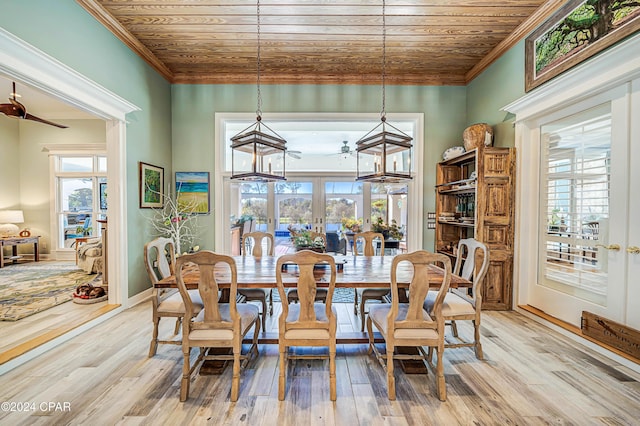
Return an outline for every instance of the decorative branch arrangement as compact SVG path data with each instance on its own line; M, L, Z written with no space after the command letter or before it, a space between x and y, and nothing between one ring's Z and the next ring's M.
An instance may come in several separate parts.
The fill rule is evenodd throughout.
M157 236L171 238L175 244L176 253L178 255L189 252L194 252L199 250L199 246L195 245L199 232L197 209L198 205L194 202L190 203L185 203L183 199L179 204L175 193L169 190L162 194L158 193L162 202L162 208L153 208L153 215L151 223L156 232ZM154 191L150 188L147 188L148 191Z

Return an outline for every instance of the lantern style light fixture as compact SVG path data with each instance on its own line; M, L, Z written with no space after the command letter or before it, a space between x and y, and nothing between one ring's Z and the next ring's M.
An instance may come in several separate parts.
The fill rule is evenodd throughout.
M285 180L285 166L286 140L262 122L262 101L260 85L260 1L258 0L257 5L257 99L256 122L231 138L232 160L232 172L231 179L253 181L270 181Z
M385 0L382 0L382 41L383 47L382 70L382 98L381 123L356 142L357 164L357 176L356 181L383 182L398 182L412 179L411 174L412 137L386 122L385 100L386 58L386 29Z

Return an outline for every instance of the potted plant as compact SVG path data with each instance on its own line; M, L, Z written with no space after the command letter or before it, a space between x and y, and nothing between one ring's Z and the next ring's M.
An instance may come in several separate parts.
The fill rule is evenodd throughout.
M300 232L299 232L292 236L292 241L297 251L307 249L320 252L324 252L325 246L324 241L320 236L312 238L310 231L305 230Z
M402 240L404 234L402 230L398 225L396 220L393 218L390 224L385 223L381 217L378 217L377 220L372 223L372 230L379 233L383 234L385 239Z

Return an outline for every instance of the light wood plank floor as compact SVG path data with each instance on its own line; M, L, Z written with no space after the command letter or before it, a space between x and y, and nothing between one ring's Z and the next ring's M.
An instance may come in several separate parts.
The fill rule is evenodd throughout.
M365 345L339 345L337 361L338 401L330 402L328 392L328 366L326 360L296 360L289 369L286 402L277 400L277 345L261 345L259 358L242 373L240 395L237 403L229 403L231 369L227 367L221 376L197 376L192 383L190 399L184 403L178 402L182 361L180 346L161 345L155 358L147 358L151 326L150 303L145 303L124 312L0 378L0 402L30 403L26 412L0 411L0 425L50 424L133 425L221 424L274 425L461 425L537 425L541 424L612 425L638 425L640 417L640 375L514 312L486 312L483 317L484 361L477 360L469 348L445 350L445 361L448 401L438 401L432 370L426 375L406 375L397 368L397 401L387 400L385 373L375 359L367 354ZM340 331L360 330L358 319L354 317L352 304L338 304ZM277 304L273 317L268 319L268 330L276 328L279 308ZM459 327L463 337L471 337L471 327L461 323ZM48 408L48 402L59 403L62 410L68 402L68 412ZM170 334L174 322L164 321L161 332Z

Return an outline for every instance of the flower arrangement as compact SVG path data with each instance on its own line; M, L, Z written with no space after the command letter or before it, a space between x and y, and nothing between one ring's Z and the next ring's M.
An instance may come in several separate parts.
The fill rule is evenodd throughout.
M343 217L341 221L342 223L342 227L348 231L354 233L358 233L362 231L362 225L361 221L353 218L349 218Z

